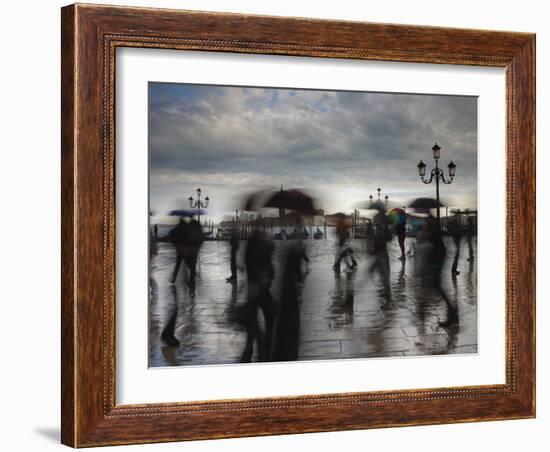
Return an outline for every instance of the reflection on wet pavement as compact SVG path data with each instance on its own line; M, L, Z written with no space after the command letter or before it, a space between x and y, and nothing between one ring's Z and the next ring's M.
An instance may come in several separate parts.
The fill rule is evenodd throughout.
M396 239L389 243L391 298L385 296L380 274L367 272L374 258L365 252L365 240L350 240L358 266L352 271L336 274L333 270L335 243L330 239L304 241L309 262L303 283L299 317L298 360L407 356L477 352L477 262L468 260L469 252L467 243L463 239L458 266L459 274L452 277L451 268L455 250L452 240L445 238L447 255L442 274L442 287L452 301L457 301L459 321L445 328L440 325L447 317L447 304L433 288L423 285L414 272L414 259L409 255L405 261L399 261L400 251ZM246 331L239 319L242 308L247 298L246 276L243 272L242 254L245 246L240 247L238 281L227 284L226 279L230 274L230 248L227 241L208 241L203 244L198 261L196 286L189 288L181 271L174 285L169 282L175 259L174 247L169 243L159 243L158 252L151 260L151 290L149 314L149 363L150 367L167 366L239 363L246 343ZM280 262L282 253L293 241L276 241L274 259L276 273L271 292L275 300L279 300L281 287ZM414 239L407 238L406 249L411 250ZM259 360L255 349L252 361ZM474 238L474 257L477 245Z

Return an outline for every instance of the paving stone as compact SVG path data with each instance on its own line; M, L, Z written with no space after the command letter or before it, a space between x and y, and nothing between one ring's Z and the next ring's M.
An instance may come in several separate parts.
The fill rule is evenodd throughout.
M469 333L459 333L454 335L450 335L450 339L453 344L457 347L462 346L477 346L477 335Z
M380 296L382 286L379 275L368 271L373 261L373 257L364 254L364 241L356 240L351 242L359 264L355 273L335 275L332 269L334 246L329 241L305 241L310 259L309 272L305 277L299 309L300 322L298 360L393 357L438 354L477 353L477 270L475 264L470 274L468 264L462 263L461 275L453 280L450 274L452 252L448 254L442 277L442 286L452 300L456 300L459 307L459 324L443 328L438 323L446 319L447 307L440 295L423 287L414 275L413 260L408 258L404 263L398 260L399 251L395 239L390 245L391 285L392 299L388 302ZM229 284L224 280L229 274L229 248L227 242L207 242L203 246L199 259L197 283L194 292L184 283L182 274L173 286L169 281L174 262L174 249L169 243L159 243L159 254L153 258L152 276L158 287L150 298L149 317L149 366L204 365L239 363L246 341L246 330L238 321L239 312L246 301L246 277L241 271L237 284ZM159 339L163 329L175 314L175 336L181 343L179 347L170 347ZM275 303L279 302L281 287L280 275L277 271L271 292ZM274 262L277 270L282 248L290 244L277 241ZM258 321L261 329L265 327L263 315L259 310ZM466 247L460 254L465 261L468 252ZM238 257L242 263L245 241ZM253 361L257 360L257 351L253 351Z
M325 356L332 355L340 355L342 352L341 341L337 340L329 340L327 341L315 341L301 342L298 349L299 356L304 358L309 357L317 357L321 358Z

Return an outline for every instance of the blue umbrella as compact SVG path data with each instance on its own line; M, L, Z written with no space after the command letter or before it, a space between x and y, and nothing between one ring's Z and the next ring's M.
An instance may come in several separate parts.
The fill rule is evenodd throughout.
M175 209L177 210L173 210L168 213L169 216L188 217L192 217L196 215L203 215L204 213L202 210L198 209Z

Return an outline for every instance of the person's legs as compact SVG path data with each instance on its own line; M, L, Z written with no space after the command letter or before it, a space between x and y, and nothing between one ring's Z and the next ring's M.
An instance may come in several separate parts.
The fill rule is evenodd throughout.
M390 272L389 257L387 253L382 253L377 257L378 263L378 268L383 284L383 289L385 298L387 302L391 302Z
M405 236L404 234L400 234L398 237L398 241L401 252L400 260L401 259L405 259Z
M161 334L161 338L164 342L170 346L175 347L179 346L180 342L175 336L175 328L178 311L177 302L177 292L175 286L171 286L173 300L173 304L171 306L172 311L170 314L169 320L163 330Z
M272 346L274 324L275 322L275 306L269 289L265 289L261 294L260 303L260 307L262 310L265 322L265 337L258 336L258 342L260 358L260 361L265 361L269 359Z
M179 272L180 267L183 259L183 256L179 256L179 254L176 259L176 263L171 277L171 282L174 283L175 283L175 281Z
M229 278L227 278L227 281L233 281L237 279L237 250L233 248L231 250L230 266L231 274Z
M372 263L369 267L368 270L368 274L372 274L373 273L377 270L378 266L378 260L377 256L375 256Z
M196 274L197 252L191 252L187 257L185 260L187 265L189 269L189 283L194 285Z
M340 273L340 265L342 260L345 256L345 252L342 252L338 251L337 254L334 265L333 266L334 271Z
M358 264L353 255L353 249L349 247L344 251L345 254L346 264L348 268L353 268L357 266Z
M283 289L285 303L279 308L274 337L274 341L273 350L271 358L272 361L292 361L297 359L298 354L299 322L298 301L292 297L292 288Z
M257 313L257 305L249 299L245 307L246 311L246 319L245 321L247 333L245 348L241 357L241 362L251 362L253 351L253 344L256 339L258 334Z
M253 351L253 347L254 341L257 335L258 326L254 323L250 323L247 328L247 332L246 343L245 348L241 357L241 363L247 363L251 362Z
M355 268L353 271L347 273L346 277L345 294L345 300L344 305L351 306L353 306L354 302L354 281L356 270Z
M177 315L177 309L171 317L169 321L163 330L161 334L161 339L167 344L172 347L176 347L180 345L180 341L174 336L175 330L175 326Z
M448 326L457 322L458 320L458 307L456 302L452 303L447 294L441 284L441 271L435 271L432 275L432 286L435 290L441 296L445 302L447 306L447 320L444 322L438 322L443 326Z
M460 236L455 236L457 237L453 237L454 242L456 251L455 250L455 254L452 266L452 274L455 275L459 274L458 270L457 272L457 267L459 258L460 248Z

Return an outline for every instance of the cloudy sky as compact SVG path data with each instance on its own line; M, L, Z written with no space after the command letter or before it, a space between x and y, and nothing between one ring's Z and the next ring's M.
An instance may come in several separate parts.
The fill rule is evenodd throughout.
M441 199L450 207L477 208L477 98L473 97L239 87L160 83L150 82L149 87L150 206L160 223L168 209L189 207L187 199L199 186L211 200L207 215L217 219L239 207L239 195L267 188L302 188L312 192L325 212L350 211L381 187L383 195L388 194L392 205L401 206L411 199L422 196L435 197L435 183L427 185L420 183L416 166L421 158L431 169L433 162L431 148L436 140L442 148L440 163L445 168L451 158L458 167L453 185L441 186Z

